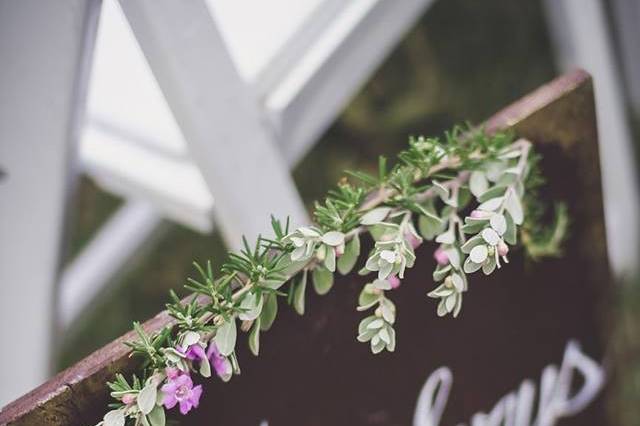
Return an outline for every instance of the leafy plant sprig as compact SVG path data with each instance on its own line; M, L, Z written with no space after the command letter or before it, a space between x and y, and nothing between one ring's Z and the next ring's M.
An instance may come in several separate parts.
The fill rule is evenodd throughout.
M238 329L248 334L250 352L259 355L261 333L269 330L277 316L279 301L283 297L299 314L303 315L309 277L317 294L326 294L332 288L336 271L343 275L350 273L360 260L362 235L369 234L375 243L359 273L364 275L375 274L371 282L364 286L357 302L357 310L373 312L359 323L357 340L369 343L373 354L396 349L396 306L387 295L400 286L406 270L416 263L415 249L426 240L439 244L434 253L436 264L432 279L438 284L427 295L438 300L437 315L460 315L463 295L469 290L469 275L481 270L487 276L508 262L508 254L519 239L533 258L557 254L567 231L567 212L563 207L556 208L556 220L552 226L545 226L537 191L541 178L537 168L538 156L532 154L532 143L508 133L487 134L482 131L456 128L443 138L410 138L408 149L398 155L398 162L390 168L386 158L380 157L377 176L361 172L349 172L355 183L343 179L324 201L315 205L315 224L291 230L289 223L272 218L273 237L258 236L253 246L245 239L241 253L231 253L216 277L209 261L205 269L196 263L199 279L189 278L185 288L195 293L188 301L181 301L173 291L167 311L174 321L159 332L148 335L138 323L133 324L139 340L128 343L134 354L144 357L142 378L134 375L131 384L120 374L109 386L116 401L101 423L106 426L124 426L128 420L136 425L164 426L166 410L177 406L183 415L199 404L202 387L193 383L192 376L210 377L214 373L225 382L241 372L235 352Z

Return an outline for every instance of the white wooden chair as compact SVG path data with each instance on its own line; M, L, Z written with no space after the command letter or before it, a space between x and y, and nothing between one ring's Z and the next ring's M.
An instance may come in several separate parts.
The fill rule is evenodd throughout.
M3 251L2 281L13 282L30 270L31 259L39 259L38 275L28 275L31 301L27 309L14 303L23 290L2 289L2 338L25 347L29 364L33 367L27 375L5 363L1 373L13 386L3 387L0 402L6 401L46 378L50 356L51 318L64 330L109 280L150 237L165 217L205 233L212 229L214 218L229 245L237 244L242 234L253 236L268 229L268 215L291 216L298 224L308 219L289 172L333 120L407 30L420 16L431 0L360 0L348 3L340 0L208 1L145 0L125 1L72 0L61 5L28 1L0 3L2 63L11 63L17 74L3 77L2 141L20 140L20 148L8 144L8 177L1 194L12 206L3 208ZM66 203L75 166L93 177L102 187L128 200L99 231L84 251L61 273L58 265ZM4 319L28 316L31 320L17 328ZM50 109L37 108L41 100L61 103ZM42 152L45 169L28 156ZM8 43L17 40L24 45L14 47ZM52 300L58 300L55 313Z
M64 330L152 235L165 217L202 232L209 232L216 222L229 245L238 244L241 233L253 236L266 230L268 214L291 215L297 223L308 220L289 171L304 155L432 0L268 0L186 0L68 0L62 3L33 0L0 1L0 94L0 169L6 173L0 180L0 339L19 351L20 363L31 368L16 368L15 353L6 350L0 358L0 375L7 386L0 387L0 405L40 382L48 374L55 331ZM621 113L621 101L612 70L616 70L600 0L548 0L546 4L562 63L584 66L596 75L603 148L602 160L606 200L612 259L622 259L615 269L624 270L637 257L615 224L622 220L637 228L635 185L619 185L632 175L629 135ZM85 172L106 189L127 200L72 263L62 271L59 264L70 185L79 171ZM593 50L584 49L597 38L598 61L592 61Z

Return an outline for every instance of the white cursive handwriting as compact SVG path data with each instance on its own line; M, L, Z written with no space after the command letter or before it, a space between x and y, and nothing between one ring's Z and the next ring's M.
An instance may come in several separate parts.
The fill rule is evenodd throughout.
M489 413L477 413L472 416L469 426L554 426L559 418L572 416L583 410L597 395L603 386L605 378L604 370L601 366L582 352L577 342L571 341L567 344L560 369L553 365L548 366L543 370L540 381L537 415L533 421L535 386L532 380L524 380L517 391L512 392L501 398ZM418 399L413 422L413 426L438 426L447 403L453 380L453 376L449 368L442 367L432 373L422 388ZM573 389L572 385L575 371L580 373L584 380L579 389Z

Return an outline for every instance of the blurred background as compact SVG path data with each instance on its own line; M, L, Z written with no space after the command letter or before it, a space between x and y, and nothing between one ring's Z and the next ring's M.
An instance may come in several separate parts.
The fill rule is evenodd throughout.
M85 86L70 85L73 100L86 99L86 108L79 112L63 99L60 105L77 129L66 126L60 132L78 139L72 146L62 137L67 153L57 160L47 151L55 148L53 138L42 151L29 146L22 156L12 156L10 142L22 122L6 107L26 93L11 83L21 68L8 65L1 76L0 119L0 204L11 187L14 165L39 177L20 189L44 200L35 207L55 230L51 236L34 224L16 225L22 206L0 206L2 339L28 340L26 353L34 353L34 375L1 394L0 406L38 383L38 377L67 367L131 328L131 321L145 319L163 309L169 289L178 289L192 273L192 260L223 263L226 247L236 245L242 232L252 236L267 225L268 212L291 212L298 221L305 220L304 211L342 176L344 169L374 169L379 154L392 156L404 147L409 135L436 135L461 122L477 123L566 70L580 65L595 76L609 245L613 269L619 279L612 316L602 321L614 323L613 352L621 373L614 382L610 408L616 424L636 426L640 413L640 288L633 278L637 251L636 147L640 114L640 47L636 26L640 16L640 5L632 0L510 0L451 0L395 2L279 1L270 6L254 4L249 9L214 0L207 5L215 24L203 29L197 25L212 18L193 6L152 8L144 1L121 8L116 1L106 0L102 3L87 2L60 18L71 26L62 30L88 37L79 45L71 39L51 40L71 49L67 56L54 44L35 74L27 76L54 96L58 86L43 75L58 72L58 61L67 61ZM38 42L37 33L45 34L47 23L38 22L39 31L19 23L36 14L37 1L30 7L17 7L2 0L0 8L0 62L5 67L23 42ZM34 119L64 119L52 107L28 110ZM49 158L73 166L65 173L40 165ZM212 53L217 56L196 69L193 61ZM28 288L31 275L42 278L42 287ZM32 35L15 43L10 35L27 31ZM214 129L211 144L205 145L209 125ZM162 49L181 51L168 60Z

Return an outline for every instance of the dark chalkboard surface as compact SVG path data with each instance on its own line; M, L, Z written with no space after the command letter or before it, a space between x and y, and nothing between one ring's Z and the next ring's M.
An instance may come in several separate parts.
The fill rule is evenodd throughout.
M517 392L503 400L505 415L521 417L515 424L531 424L538 415L542 372L548 365L565 366L557 379L547 370L540 416L553 425L552 419L565 415L559 425L606 425L600 363L603 357L602 316L609 284L602 212L593 95L590 81L576 82L523 117L517 115L550 91L549 86L503 112L489 123L494 128L514 118L517 135L530 139L544 156L542 167L549 181L547 196L568 201L572 223L564 258L527 263L521 253L513 254L511 263L494 275L472 279L460 318L437 318L434 301L425 296L434 285L431 277L433 245L425 244L416 252L419 260L398 289L390 294L398 307L396 352L372 356L368 346L354 341L361 314L355 311L356 297L368 278L351 276L337 280L333 291L327 296L312 295L305 317L284 311L270 332L263 335L260 358L253 358L247 349L240 350L243 375L226 384L212 383L204 392L217 394L209 409L201 409L190 418L189 424L212 423L228 425L258 425L265 420L270 425L408 425L425 426L431 424L455 425L460 422L471 423L471 417L478 412L490 413L495 405L510 392ZM437 407L429 408L432 394L426 388L416 414L417 400L426 381L438 368L431 383L441 376L440 398L446 397L446 386L451 385L441 423L437 423ZM477 416L475 424L500 424L500 404L490 420ZM573 386L563 393L562 387L568 373L574 375ZM525 378L532 381L519 390ZM532 414L526 417L527 404Z
M539 425L605 425L606 378L600 365L604 355L610 277L606 252L592 83L586 72L578 71L559 78L489 119L488 130L512 127L519 136L529 138L544 156L542 166L549 182L545 196L567 200L572 221L564 258L527 263L521 253L513 253L510 264L498 273L472 280L460 318L436 318L435 301L426 295L432 287L432 246L426 243L418 251L418 262L391 296L400 309L396 325L398 344L395 353L371 354L368 346L354 340L361 315L355 310L358 293L366 279L357 275L338 279L329 296L311 295L304 318L283 307L273 328L262 337L260 358L251 357L243 339L239 351L243 373L226 385L211 379L199 409L182 419L182 424L249 425L407 425L424 426L468 424L478 425L529 425L541 415ZM0 424L11 420L18 424L93 424L102 416L107 398L103 382L118 370L135 368L121 340L133 338L130 334L107 346L0 412ZM164 313L145 324L152 331L168 321Z

